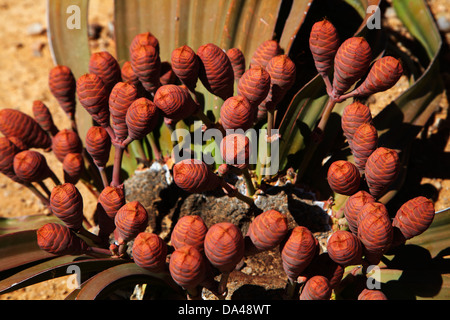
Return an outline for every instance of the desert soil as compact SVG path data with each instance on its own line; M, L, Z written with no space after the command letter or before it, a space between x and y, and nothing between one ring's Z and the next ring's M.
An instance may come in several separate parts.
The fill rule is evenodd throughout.
M32 116L32 104L34 100L41 100L48 106L59 129L70 128L70 124L66 116L59 107L48 89L48 72L54 65L50 52L46 32L46 1L24 0L19 1L7 0L0 0L1 47L0 54L0 78L2 90L0 90L0 108L15 108ZM46 209L29 190L13 182L4 176L0 174L0 217L13 217L46 213ZM66 278L63 277L37 284L0 296L0 300L52 300L63 299L69 292L66 285ZM103 27L99 39L91 41L92 51L107 50L114 54L114 44L108 28L113 19L112 0L97 0L90 2L90 11L89 22ZM435 175L430 177L422 177L421 185L432 185L437 192L436 203L436 211L450 207L450 181L447 170L444 176ZM406 88L405 83L400 81L398 85L386 92L377 95L369 102L373 111L384 106ZM428 0L430 7L436 18L450 24L450 0ZM449 128L448 109L448 100L444 97L441 103L436 122L429 129L429 135L436 133L438 129ZM83 195L86 215L91 221L96 201L94 197L80 182L77 186ZM49 165L62 180L62 165L50 152L46 156ZM439 151L447 155L450 150L450 143L446 140L444 149ZM450 38L450 28L447 24L447 29L444 37L448 42ZM450 73L443 74L449 86ZM447 65L450 60L447 52ZM395 16L391 21L395 25ZM46 182L51 189L51 182Z

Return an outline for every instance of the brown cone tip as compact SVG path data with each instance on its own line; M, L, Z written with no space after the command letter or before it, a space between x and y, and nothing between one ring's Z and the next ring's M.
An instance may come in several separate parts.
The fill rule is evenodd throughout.
M330 284L327 278L323 276L314 276L307 281L302 291L300 296L300 300L330 300L332 292Z
M205 276L206 267L203 255L193 246L186 245L175 250L171 255L169 263L169 270L172 277L177 284L187 290L192 289L199 285Z
M331 259L337 263L341 265L346 266L360 263L362 258L362 246L360 241L355 235L350 232L342 230L338 230L331 235L327 242L327 250Z
M258 250L270 250L274 248L282 242L288 233L288 226L287 217L278 211L272 209L267 211L266 211L256 217L251 223L247 234L250 238L252 242Z
M233 224L228 222L221 222L215 224L210 227L205 237L204 248L206 256L211 263L222 272L231 272L244 256L244 240L240 229Z
M144 232L147 227L148 223L148 215L147 210L143 207L141 203L137 201L133 201L128 203L127 203L119 209L115 217L115 223L119 236L118 242L121 243L129 241L136 237L140 232Z
M153 233L146 232L142 232L137 235L134 241L132 249L133 257L134 262L139 266L152 272L160 272L164 271L167 253L167 246L165 242L157 235Z
M305 227L301 226L296 226L291 232L286 242L282 247L281 254L283 268L289 279L296 281L298 276L306 269L313 259L316 253L316 241L311 231Z
M205 237L208 229L203 220L200 216L196 215L188 215L180 218L177 222L171 235L171 242L172 246L176 249L181 247L185 245L190 245L195 247L201 252L203 252L203 246Z
M217 176L211 171L205 163L199 160L195 159L186 159L176 163L173 168L173 173L174 181L177 185L177 186L186 191L193 193L201 193L213 190L219 187L220 183Z
M340 194L347 195L352 195L358 191L360 186L360 174L356 166L352 163L348 161L343 160L339 160L332 163L328 170L327 179L330 186L333 191Z
M40 153L36 151L32 150L26 150L16 154L13 163L14 167L14 171L18 178L23 181L30 182L37 182L43 180L49 176L49 169L45 157Z
M246 135L237 133L225 135L220 144L220 149L222 158L226 164L235 166L242 169L247 167L249 163L250 159L250 141Z

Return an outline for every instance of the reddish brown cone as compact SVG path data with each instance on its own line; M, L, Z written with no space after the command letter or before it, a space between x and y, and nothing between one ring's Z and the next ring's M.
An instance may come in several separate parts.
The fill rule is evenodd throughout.
M358 170L355 165L348 161L342 160L334 161L329 168L327 176L328 183L333 191L340 194L347 195L352 195L358 191L360 184L360 174Z
M193 159L185 159L175 164L173 168L173 173L174 181L177 185L177 186L186 191L193 193L202 193L208 191L214 190L220 186L219 178L211 171L205 163L199 160Z
M146 232L142 232L137 235L134 241L132 248L132 253L134 262L139 266L152 272L163 272L165 268L166 262L167 250L167 246L165 242L157 235L153 233Z
M293 282L295 282L300 274L306 269L313 259L316 253L316 241L311 231L305 227L301 226L296 226L292 231L283 247L282 246L281 255L283 268L289 279Z
M14 109L5 108L0 110L0 132L6 137L16 137L23 141L24 144L29 148L39 148L46 149L51 146L51 138L39 125L33 118L22 112Z
M196 248L201 252L203 252L203 246L205 237L208 230L203 220L200 216L196 215L188 215L184 216L178 220L171 235L171 244L175 249L180 248L185 245L190 245Z
M124 141L128 136L128 130L125 119L126 117L127 111L131 104L136 100L138 93L136 88L133 84L125 82L117 82L115 86L113 87L110 95L109 96L109 109L111 117L111 126L114 130L115 136L118 141Z
M247 167L250 161L250 142L247 136L244 135L244 134L236 133L225 135L220 144L220 149L222 158L226 164L231 165L243 169Z
M256 111L258 106L264 101L268 94L270 89L270 76L268 72L262 66L256 65L246 71L239 80L237 88L238 94L243 96L249 101L256 116Z
M132 69L131 62L129 61L125 61L122 66L121 71L122 80L123 82L127 82L132 84L137 88L141 85L139 79Z
M85 142L87 151L93 159L95 163L98 167L105 167L108 161L110 154L111 144L111 140L107 132L103 127L97 126L93 126L87 131Z
M84 159L81 153L68 153L64 158L63 163L64 181L67 183L76 184L80 179L82 175L84 168Z
M20 183L21 181L16 175L14 171L14 158L16 154L21 151L7 138L5 137L0 137L0 171L7 176L15 181Z
M192 115L198 110L198 106L195 102L190 95L188 90L184 87L179 86L175 85L164 85L159 88L155 94L154 101L153 101L158 109L160 109L164 117L177 121L187 118Z
M226 53L228 57L229 58L233 69L234 75L235 80L238 81L242 76L245 71L245 57L243 53L240 49L236 48L230 48Z
M169 263L169 271L174 281L183 288L187 290L191 290L197 287L205 278L206 265L204 256L193 246L186 245L175 250L171 255Z
M198 75L200 64L199 59L194 50L188 46L185 45L178 48L173 51L171 56L172 70L186 87L192 92L195 90L198 79Z
M161 85L160 81L161 69L161 62L160 58L159 53L153 46L146 45L142 45L136 47L132 49L130 47L130 60L132 68L134 72L142 84L142 85L147 92L154 94Z
M54 136L52 140L52 150L56 157L60 162L63 162L66 155L70 153L81 153L83 148L81 140L76 132L72 130L67 129L63 129Z
M271 82L270 89L268 94L265 100L263 101L262 106L269 111L275 110L286 94L290 88L294 85L296 77L296 67L292 60L286 55L279 55L272 58L267 65L266 69L270 76Z
M333 65L334 58L338 49L340 44L339 39L335 26L329 21L325 19L315 23L311 30L309 41L309 45L315 64L316 68L318 72L322 77L327 77Z
M341 124L344 134L348 141L351 148L354 134L357 130L362 124L367 123L372 123L372 116L369 108L363 104L357 101L356 101L351 104L345 107L342 116L341 120Z
M358 300L388 300L385 294L380 290L367 289L363 289L361 293L358 296Z
M313 277L308 280L303 288L299 298L302 300L328 300L331 298L332 290L329 281L326 277L318 275Z
M58 130L53 121L53 119L49 109L48 108L42 101L38 100L37 100L33 102L32 110L33 112L34 118L41 128L48 133L53 136L57 134Z
M118 233L118 243L121 244L129 241L136 237L140 232L144 232L147 227L148 223L148 214L145 208L137 201L133 201L126 204L119 209L115 217L115 221L116 229Z
M386 251L391 245L393 238L393 227L388 213L384 205L375 202L366 204L361 210L358 220L358 237L364 246L364 254L367 261L371 264L377 265Z
M254 112L249 102L245 97L241 96L235 96L227 99L223 104L220 111L220 119L222 126L226 129L241 129L245 131L252 127L254 118Z
M347 231L342 230L338 230L331 235L327 242L327 251L331 259L340 265L347 266L361 263L362 259L362 245L360 241L357 236Z
M233 96L234 88L234 72L230 60L224 51L214 44L210 43L201 46L196 53L200 60L199 78L207 90L223 100L225 100Z
M259 251L271 250L280 244L284 239L288 233L288 224L286 216L279 212L273 209L264 212L257 216L250 224L247 234L251 241L253 246Z
M40 227L37 231L37 242L39 247L43 250L56 255L79 255L84 253L89 250L89 246L82 239L78 237L72 232L67 227L57 223L48 223Z
M370 155L366 163L365 170L365 177L369 188L369 192L377 199L383 195L387 190L388 187L394 182L398 175L400 167L400 161L398 153L394 150L383 147L379 147Z
M84 74L78 79L76 83L77 93L78 98L81 104L92 117L100 126L104 127L108 127L110 122L109 116L108 95L109 93L106 87L101 78L94 74Z
M15 155L13 163L14 167L14 171L17 177L21 180L27 182L38 182L43 180L49 177L49 168L46 160L44 156L40 153L36 151L32 150L26 150L20 152Z
M378 133L375 127L370 123L368 122L363 124L358 128L354 134L352 143L351 148L354 158L355 164L358 169L360 173L364 173L365 167L367 160L372 153L376 150L378 142Z
M253 54L252 58L250 63L251 67L258 65L265 68L269 61L274 57L278 55L282 54L282 50L278 42L274 40L266 40L259 45Z
M136 100L131 104L127 111L126 117L125 119L128 130L128 137L134 140L141 140L148 134L155 129L158 121L159 112L156 106L152 101L148 99L143 97Z
M159 54L159 42L157 38L150 32L145 32L143 33L137 34L133 39L130 45L130 53L140 46L150 46L154 47L157 53Z
M352 91L352 96L365 97L373 94L379 92L384 91L394 86L403 74L403 69L401 64L399 60L393 57L389 56L385 56L377 60L373 65L371 69L363 83L353 92Z
M125 197L123 188L110 186L108 186L103 189L98 198L97 206L96 211L99 227L100 228L99 235L104 235L108 236L115 228L114 220L117 213L120 208L125 205Z
M358 223L358 217L361 210L364 205L370 202L375 202L375 198L367 192L362 189L348 198L344 207L343 212L348 224L350 230L353 234L357 235Z
M49 77L48 82L50 91L56 99L63 110L69 117L69 118L73 118L75 114L76 102L75 96L76 94L76 81L74 76L70 68L66 66L59 65L52 68L49 73Z
M425 197L421 196L412 199L403 204L397 212L393 220L393 226L399 229L406 240L410 239L423 233L431 224L435 215L435 210L433 202Z
M361 37L351 37L343 42L339 48L335 56L334 64L333 95L337 97L346 93L355 82L364 76L370 66L370 64L372 57L372 51L367 41Z
M240 229L233 224L228 222L221 222L215 224L210 227L205 237L204 248L206 256L213 266L222 272L225 273L231 272L241 260L244 256L244 240Z
M82 226L83 220L83 199L80 192L73 184L69 183L65 183L54 187L51 193L50 200L50 208L53 214L57 217L64 222L67 227L76 231L80 230Z
M100 52L96 52L91 55L89 63L89 73L97 75L102 81L105 85L107 92L110 93L112 89L117 82L121 81L121 69L119 64L115 58L107 51L102 51Z

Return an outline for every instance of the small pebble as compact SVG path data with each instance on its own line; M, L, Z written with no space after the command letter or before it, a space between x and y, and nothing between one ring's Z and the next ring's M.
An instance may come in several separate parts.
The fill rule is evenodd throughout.
M441 15L441 16L437 18L437 25L440 31L445 33L450 32L450 23L449 19L445 16Z
M29 25L28 24L27 30L27 34L32 36L41 35L45 33L46 31L46 29L41 23L37 22L36 22Z
M99 25L101 24L94 23L93 24L89 24L88 29L88 36L90 40L96 40L99 38L100 38L101 31L103 30L103 26Z
M31 46L32 51L34 56L37 57L41 57L42 55L42 51L45 46L45 43L41 41L36 41L38 42L34 42Z

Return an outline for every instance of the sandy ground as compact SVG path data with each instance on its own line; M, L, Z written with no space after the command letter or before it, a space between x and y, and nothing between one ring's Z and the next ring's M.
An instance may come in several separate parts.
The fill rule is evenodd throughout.
M39 34L31 35L29 29L32 24L39 23L45 29L47 24L45 16L46 6L46 1L26 0L15 1L11 0L0 0L0 40L1 45L0 56L0 108L16 108L28 114L32 115L32 104L34 100L41 100L48 106L59 129L69 128L70 124L64 113L59 107L48 89L48 71L54 66L49 49L45 30ZM0 175L0 217L11 217L29 215L46 212L46 210L29 190ZM63 299L69 292L66 286L66 278L64 277L27 287L9 294L0 296L2 300L13 299L18 300ZM96 0L91 2L90 23L100 23L103 27L101 40L93 42L92 51L103 50L112 51L113 45L112 41L107 35L107 22L112 20L112 0ZM437 211L450 206L450 184L449 180L434 178L423 182L432 184L440 189L440 195L436 203ZM436 17L445 16L450 22L450 0L431 0L429 2ZM84 198L87 218L91 220L96 200L82 184L77 184ZM49 165L62 180L62 164L50 153L45 155ZM396 87L391 92L384 94L384 101L397 94L402 88ZM449 106L446 100L441 103L444 110ZM46 182L50 189L54 186L50 180ZM379 103L383 101L378 97L373 103ZM450 145L447 144L446 152L450 152Z

